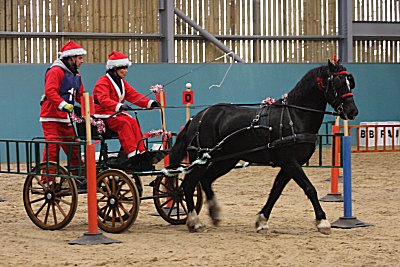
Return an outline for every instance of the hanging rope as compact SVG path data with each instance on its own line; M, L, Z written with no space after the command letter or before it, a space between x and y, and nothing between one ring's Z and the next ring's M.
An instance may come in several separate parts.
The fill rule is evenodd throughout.
M231 59L231 62L221 81L218 85L213 85L209 86L209 90L214 87L220 88L224 82L233 64L233 59ZM225 53L224 57L230 54L233 54L233 52L230 52L226 54Z
M153 93L154 95L158 94L160 90L165 90L165 87L196 71L207 66L213 62L225 57L231 54L233 54L232 50L231 52L223 54L223 55L216 58L203 64L203 65L196 67L181 75L162 85L163 84L157 84L150 87L150 93L147 94L130 104L134 104L146 97L147 97ZM213 87L221 87L227 76L233 64L233 60L231 60L231 62L221 81L219 85L212 85L208 88L210 89Z

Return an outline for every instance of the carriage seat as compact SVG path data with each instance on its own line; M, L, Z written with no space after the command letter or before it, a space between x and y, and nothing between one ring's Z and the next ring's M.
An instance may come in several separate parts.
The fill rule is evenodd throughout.
M97 120L101 120L104 122L105 126L105 132L101 133L98 133L97 128L96 126L91 125L92 138L95 139L116 139L118 138L118 134L115 132L109 129L107 124L105 120L99 119L95 119ZM81 122L83 123L76 123L78 137L85 138L86 136L86 126L85 122Z
M101 133L98 133L97 128L96 126L91 125L91 131L93 140L94 139L117 139L119 135L115 132L109 129L107 122L105 120L98 118L94 119L97 120L102 120L105 126L105 132ZM85 121L80 123L76 123L77 132L78 136L82 138L86 138L86 125ZM81 116L81 112L80 108L76 107L74 107L74 112L77 116Z

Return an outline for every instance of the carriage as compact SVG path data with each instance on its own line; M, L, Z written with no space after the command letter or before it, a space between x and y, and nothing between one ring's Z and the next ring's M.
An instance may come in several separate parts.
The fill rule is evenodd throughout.
M46 230L56 230L61 229L69 224L76 213L79 195L87 193L86 187L85 144L85 130L84 123L75 123L77 131L78 142L47 142L37 138L28 141L16 140L0 140L0 144L4 147L7 161L5 168L0 168L0 172L19 174L27 174L23 189L23 200L25 209L32 222L39 227ZM121 159L123 152L119 151L110 151L108 144L119 137L109 129L100 134L93 134L93 139L98 143L100 148L96 162L97 208L98 225L104 232L117 233L125 231L134 223L138 215L141 200L153 200L154 204L159 215L166 221L174 225L186 223L187 211L181 184L182 180L179 176L180 171L176 171L176 175L167 177L162 170L156 169L156 162L161 158L153 159L149 156L134 164L125 164ZM82 160L76 167L71 165L71 153L67 153L65 159L59 154L55 163L48 160L42 161L41 154L43 148L52 144L58 146L66 145L72 152L74 145L78 147L79 153L83 155ZM160 139L151 134L144 134L144 138L138 142L145 142L146 146L159 147L157 151L148 151L148 155L155 154L151 152L163 152L172 145L175 134L162 135ZM200 184L196 189L196 206L199 213L203 204ZM149 196L144 196L144 186L151 186L153 194ZM151 183L144 184L142 177L152 177ZM11 163L11 155L14 151L16 164ZM19 162L25 157L26 163ZM92 129L92 134L96 130Z
M152 199L161 217L172 224L186 224L190 232L203 232L206 226L197 218L202 206L202 189L207 199L208 211L214 225L218 225L220 218L220 207L211 186L216 179L233 169L240 160L258 164L268 163L281 168L272 188L266 204L259 213L256 220L256 232L265 232L269 229L268 220L273 207L288 182L292 179L301 187L312 203L315 213L317 230L324 234L329 234L331 226L319 202L315 188L301 168L311 157L315 150L317 134L325 114L337 115L344 119L355 119L358 113L353 97L352 90L355 86L354 78L338 60L333 63L328 60L328 65L315 68L306 73L289 94L276 102L261 108L246 108L230 104L218 104L205 109L191 119L177 137L169 153L170 159L169 169L158 170L154 168L150 170L140 171L141 167L123 166L116 164L115 157L109 157L104 137L100 138L101 146L99 160L96 164L97 172L97 199L99 228L107 232L122 232L130 226L136 218L140 200ZM69 223L76 210L78 191L75 181L80 181L82 166L65 167L57 163L46 161L41 164L38 160L39 149L34 149L36 164L27 177L24 188L24 203L29 216L34 223L44 229L60 229ZM153 188L153 195L148 197L142 195L143 185L139 177L144 175L157 176L149 185ZM58 177L58 183L47 186L40 180L44 176ZM189 164L186 169L182 169L182 160L188 155ZM336 112L324 111L328 103ZM178 177L180 172L185 172L184 180ZM162 141L172 144L171 137ZM56 211L60 214L61 223L56 216ZM32 151L28 146L27 151Z

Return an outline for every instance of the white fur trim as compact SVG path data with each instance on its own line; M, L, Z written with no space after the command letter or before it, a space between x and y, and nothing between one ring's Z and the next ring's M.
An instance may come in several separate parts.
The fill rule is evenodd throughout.
M137 154L136 149L135 151L131 152L127 155L127 159L128 158L135 156Z
M122 93L118 86L111 77L108 73L106 75L109 79L113 85L116 92L117 92L119 99L120 103L125 97L125 88L124 84L123 79L121 79L122 89Z
M86 55L87 51L82 48L76 48L78 49L73 49L62 52L59 52L59 58L61 59L65 57L74 56L82 55Z
M57 122L68 123L68 125L71 121L68 119L54 118L40 117L40 120L38 121L43 122Z
M151 100L147 103L147 108L150 108L152 103L155 101Z
M62 109L66 104L69 104L65 101L62 101L58 107L59 110L63 110Z
M124 104L121 103L119 103L116 105L115 112L118 112L120 107Z
M107 69L111 69L115 67L127 66L131 66L131 63L128 58L123 58L125 59L112 60L108 60L107 63L106 67Z
M130 158L136 155L138 155L144 153L144 151L142 152L135 150L135 151L128 153L127 158Z

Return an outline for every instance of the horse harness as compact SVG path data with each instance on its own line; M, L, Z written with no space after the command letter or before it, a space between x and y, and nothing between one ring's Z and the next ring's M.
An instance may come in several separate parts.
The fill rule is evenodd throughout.
M216 162L264 150L270 150L281 147L288 146L300 143L311 143L315 144L317 140L317 135L315 134L306 133L296 134L294 129L294 125L289 110L291 108L298 108L316 112L326 112L317 110L305 108L287 104L285 99L283 99L282 104L274 103L273 105L277 107L282 107L280 116L279 133L279 138L275 140L271 140L270 133L273 129L269 122L271 109L271 105L263 106L260 108L249 126L239 129L223 138L217 145L212 148L204 148L200 147L200 142L199 137L200 131L199 131L203 118L207 112L208 109L203 113L199 121L197 128L198 129L188 146L187 151L194 150L197 152L197 160L202 159L207 161L205 162ZM254 130L258 129L263 129L267 131L266 143L267 144L228 155L217 157L212 157L212 153L222 149L223 146L226 141L236 135L245 131ZM285 112L287 114L291 131L291 135L287 136L283 136L283 120ZM196 139L197 146L192 144ZM270 165L273 165L272 161Z

